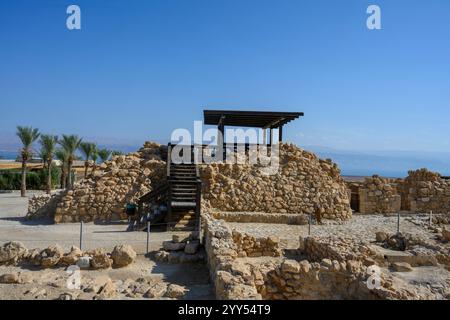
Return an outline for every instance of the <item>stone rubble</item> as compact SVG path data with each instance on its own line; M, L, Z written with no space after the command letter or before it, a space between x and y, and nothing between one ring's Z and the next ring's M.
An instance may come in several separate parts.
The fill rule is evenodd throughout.
M200 166L202 181L202 190L203 199L208 207L228 212L261 212L279 214L314 214L319 210L323 219L348 220L352 215L346 185L340 176L340 172L336 164L328 160L322 160L312 153L301 149L292 144L284 144L280 145L280 153L279 167L275 175L266 175L259 165L242 164L214 163Z

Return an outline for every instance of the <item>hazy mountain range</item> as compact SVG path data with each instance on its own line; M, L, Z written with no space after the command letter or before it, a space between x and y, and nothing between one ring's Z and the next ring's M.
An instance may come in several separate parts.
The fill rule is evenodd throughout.
M429 152L407 151L366 151L340 150L327 147L317 146L301 146L307 150L312 151L322 158L330 158L340 166L343 175L348 175L363 176L377 174L390 177L403 177L407 175L408 170L414 169L425 168L438 172L444 175L450 176L450 152ZM134 141L109 138L94 138L90 139L86 138L86 141L96 141L100 147L115 150L119 150L126 153L138 150L143 145L142 141ZM5 159L15 159L20 148L20 145L16 137L9 134L0 134L0 158Z

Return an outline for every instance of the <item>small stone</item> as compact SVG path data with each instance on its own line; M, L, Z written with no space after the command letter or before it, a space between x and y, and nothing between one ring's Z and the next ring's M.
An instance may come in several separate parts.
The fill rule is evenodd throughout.
M387 240L388 238L389 240L389 236L386 232L380 231L378 233L377 231L375 235L376 239L376 242L383 242Z
M171 241L164 241L163 244L163 249L167 251L179 251L184 249L186 245L186 244L181 242L175 243Z
M392 263L392 265L391 265L394 271L399 272L409 272L413 271L413 269L409 263L403 262L394 262L396 263Z
M91 257L85 256L81 257L77 260L77 266L81 268L79 269L86 269L90 268Z
M174 284L170 284L167 288L167 290L165 294L166 297L178 299L183 297L186 293L186 289L182 286Z
M116 267L124 267L132 263L135 259L137 255L136 253L130 245L121 245L114 247L114 248L111 254L111 258L113 259L113 266Z
M298 262L294 260L285 260L281 266L282 273L283 272L294 273L298 273L300 270L300 266Z
M167 290L167 286L166 284L161 282L157 282L157 283L152 284L148 290L144 295L145 298L159 298L164 295Z
M195 254L197 251L200 245L198 241L192 241L185 245L184 252L188 254Z
M19 275L16 273L12 273L10 274L4 274L0 276L0 283L7 284L15 284L19 283Z

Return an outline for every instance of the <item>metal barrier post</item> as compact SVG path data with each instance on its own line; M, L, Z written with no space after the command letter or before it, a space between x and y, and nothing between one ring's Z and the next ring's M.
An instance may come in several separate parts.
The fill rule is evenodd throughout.
M202 244L201 228L201 216L199 216L198 231L199 243Z
M150 221L147 221L147 241L146 252L148 255L149 251L149 244L150 228Z
M82 246L83 234L83 222L81 219L80 224L80 243L79 247L81 251L82 250Z

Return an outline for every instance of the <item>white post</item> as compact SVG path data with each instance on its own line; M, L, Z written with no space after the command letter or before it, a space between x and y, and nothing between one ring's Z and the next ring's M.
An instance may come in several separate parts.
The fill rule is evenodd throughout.
M80 243L79 247L81 251L82 250L82 246L83 234L83 222L81 219L80 224Z

